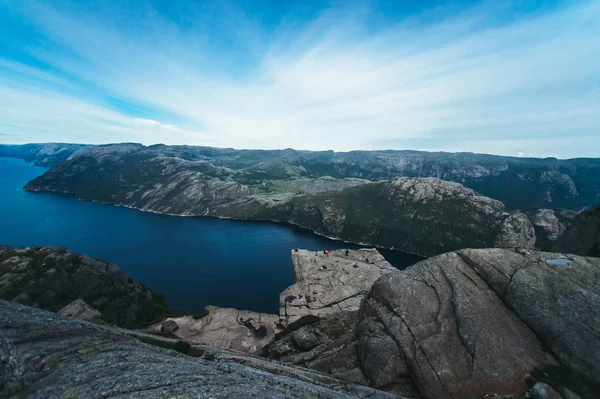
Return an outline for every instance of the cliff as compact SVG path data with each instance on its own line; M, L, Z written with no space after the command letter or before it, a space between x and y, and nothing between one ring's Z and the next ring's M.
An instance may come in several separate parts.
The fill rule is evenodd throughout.
M223 156L211 158L197 154L200 149L172 147L145 147L134 144L90 147L76 152L66 161L27 184L25 189L32 191L51 191L72 194L80 198L133 207L143 210L176 215L203 215L229 218L288 222L324 235L373 246L388 247L427 256L465 247L533 247L535 242L534 229L524 213L507 210L501 202L484 196L460 184L433 178L414 178L400 177L392 180L375 182L353 178L303 177L307 170L304 166L291 167L289 161L275 160L242 169L232 169L228 166L244 166L244 162Z
M150 322L169 312L169 308L163 295L157 293L128 277L115 264L69 251L64 247L14 248L0 245L0 298L57 312L74 301L81 299L100 312L104 321L127 327Z

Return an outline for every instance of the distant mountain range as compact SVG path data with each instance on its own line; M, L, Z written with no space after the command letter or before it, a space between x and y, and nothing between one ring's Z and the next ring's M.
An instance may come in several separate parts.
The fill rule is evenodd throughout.
M73 194L77 197L163 213L181 215L205 215L231 218L290 222L322 234L355 242L394 248L424 255L430 255L466 247L509 246L533 246L535 238L533 219L537 235L548 234L539 241L548 248L573 214L559 209L579 210L595 206L600 200L600 159L573 159L569 160L520 158L464 153L433 153L413 151L356 151L344 153L286 150L241 150L187 146L124 144L88 146L68 144L32 144L21 146L0 146L0 156L17 157L52 169L26 185L26 189L33 191L51 191ZM556 209L540 213L539 208Z

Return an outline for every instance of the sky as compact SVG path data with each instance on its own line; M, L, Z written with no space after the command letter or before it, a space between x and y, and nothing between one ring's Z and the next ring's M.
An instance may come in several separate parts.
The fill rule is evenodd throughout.
M409 149L432 151L466 151L513 156L600 157L600 0L507 1L374 1L247 0L191 1L63 1L0 0L0 143L54 142L97 143L128 142L202 145L239 148L332 150Z

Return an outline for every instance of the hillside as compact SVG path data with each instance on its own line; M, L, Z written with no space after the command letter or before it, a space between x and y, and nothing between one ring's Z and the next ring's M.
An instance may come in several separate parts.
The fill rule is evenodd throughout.
M523 213L509 212L501 202L484 196L460 184L433 178L398 178L387 181L371 181L363 179L306 176L305 168L291 168L291 150L278 152L279 160L262 161L247 167L249 154L265 159L264 153L241 152L236 160L225 150L210 150L225 153L212 160L198 154L199 148L158 146L149 147L133 144L87 147L75 153L67 160L26 185L25 190L68 193L81 198L137 208L143 210L175 215L201 215L250 220L267 220L292 223L324 235L376 246L393 248L423 255L432 255L465 247L514 246L534 247L535 237L532 225Z
M239 183L253 185L266 181L300 178L318 178L328 176L338 179L352 178L365 179L373 181L388 180L398 177L432 177L460 183L482 194L503 202L509 209L534 210L541 208L581 210L595 206L600 200L600 159L584 158L566 160L507 157L481 154L410 151L353 151L349 152L280 150L246 150L193 146L175 146L155 145L147 147L137 144L99 146L101 152L110 148L127 147L129 157L120 157L123 163L156 157L176 159L193 163L200 162L233 171L233 180ZM12 146L0 145L0 156L19 157L40 165L54 166L63 161L77 149L87 147L78 155L97 156L92 147L67 144L29 144L22 146ZM49 157L45 155L49 147L58 153Z

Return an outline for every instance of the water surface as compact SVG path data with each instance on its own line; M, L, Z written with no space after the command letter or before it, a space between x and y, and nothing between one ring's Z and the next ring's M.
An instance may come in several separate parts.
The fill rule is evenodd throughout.
M294 248L319 249L358 248L354 245L328 239L289 225L264 222L245 222L202 217L180 217L161 215L86 201L59 194L26 192L21 189L26 183L47 170L18 159L0 158L0 243L15 246L33 246L62 245L72 250L116 263L131 277L164 294L173 308L183 308L189 312L201 312L206 304L252 310L277 314L279 293L293 283L293 269L290 252ZM397 251L381 251L394 266L404 269L422 258Z

